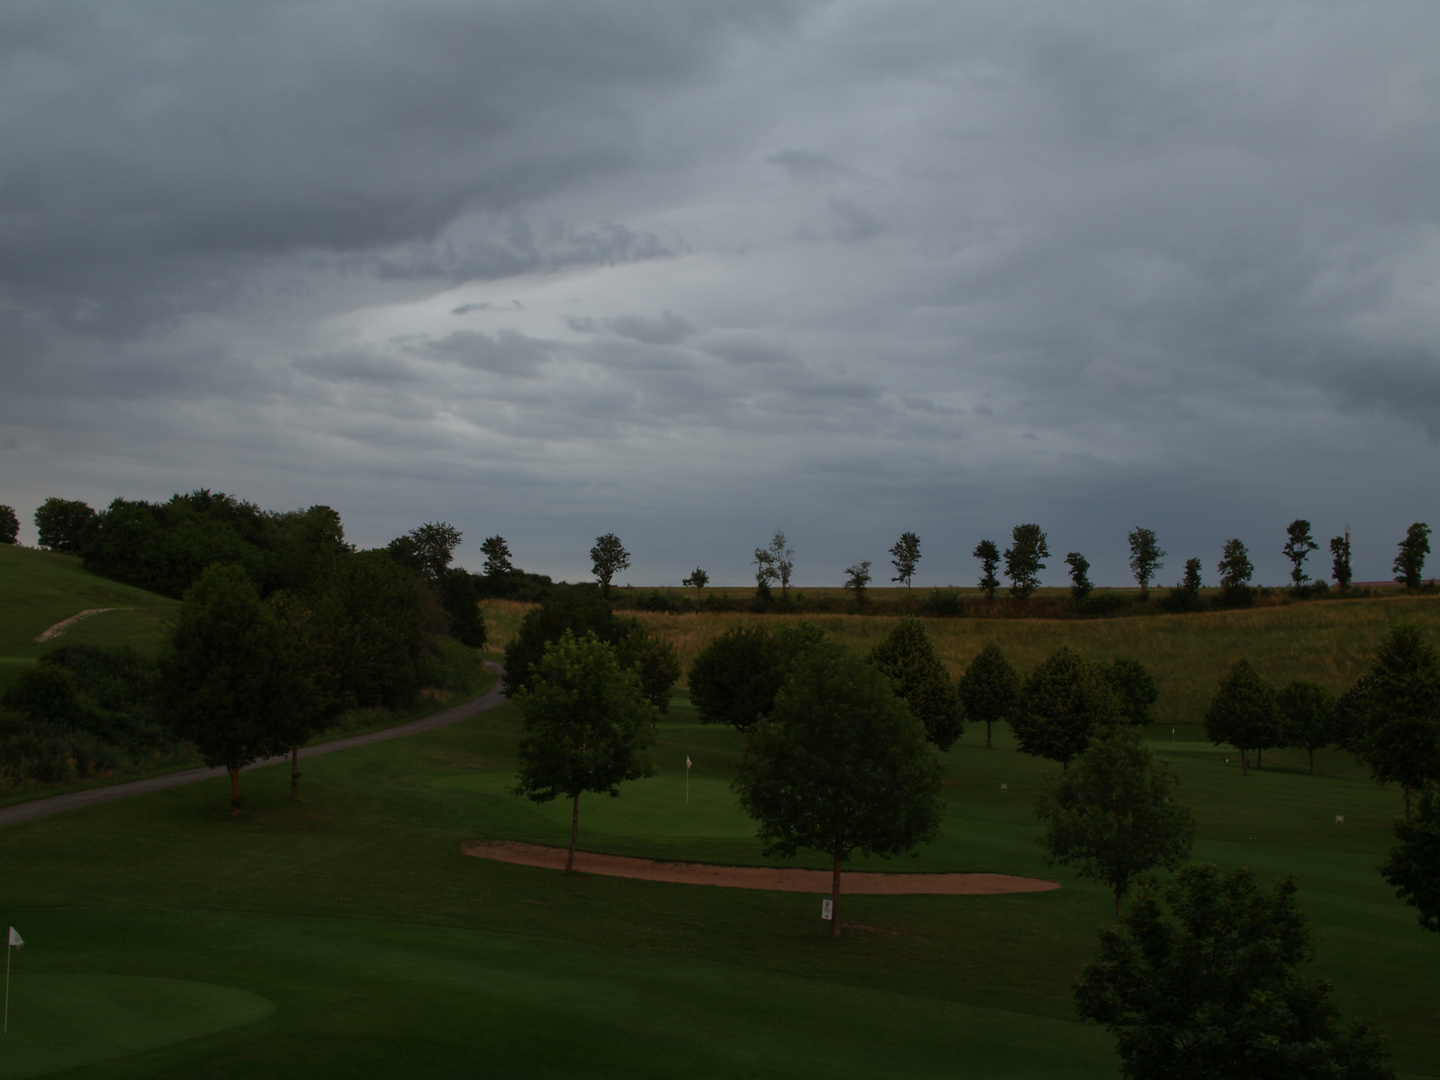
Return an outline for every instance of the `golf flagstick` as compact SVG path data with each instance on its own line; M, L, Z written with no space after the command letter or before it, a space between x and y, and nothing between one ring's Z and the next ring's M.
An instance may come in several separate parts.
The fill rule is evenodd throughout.
M6 974L3 1029L0 1033L8 1035L8 997L10 977L11 948L23 946L24 942L13 926L8 928Z
M689 780L690 770L692 763L690 758L687 753L686 762L687 771L686 778L686 801L688 805L690 800L689 795Z

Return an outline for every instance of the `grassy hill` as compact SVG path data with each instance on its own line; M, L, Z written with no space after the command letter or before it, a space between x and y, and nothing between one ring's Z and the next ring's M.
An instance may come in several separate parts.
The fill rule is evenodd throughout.
M177 601L106 579L86 571L78 557L7 545L0 546L0 692L22 667L50 649L66 644L87 644L109 647L127 645L150 655L159 650L164 638L167 618L180 607ZM46 643L35 640L49 628L81 612L101 608L112 609L77 622Z

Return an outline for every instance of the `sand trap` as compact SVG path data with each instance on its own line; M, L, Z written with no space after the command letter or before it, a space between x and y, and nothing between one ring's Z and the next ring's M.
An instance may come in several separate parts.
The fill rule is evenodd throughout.
M113 607L103 609L90 609L82 611L75 615L51 626L36 638L35 642L44 642L61 635L70 626L83 619L96 614L117 610Z
M739 888L829 894L833 875L827 871L792 868L742 867L663 861L576 851L576 870L584 873L657 881ZM851 894L890 894L994 895L1058 890L1060 884L1049 880L988 873L888 873L844 871L841 891ZM507 863L563 870L568 849L508 841L489 841L461 846L463 854Z

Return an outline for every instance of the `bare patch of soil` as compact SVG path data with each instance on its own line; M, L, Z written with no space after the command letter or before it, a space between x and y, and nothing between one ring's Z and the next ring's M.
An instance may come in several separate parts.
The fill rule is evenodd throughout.
M35 638L35 642L44 642L59 636L72 625L81 620L93 615L118 609L110 608L90 609L82 611L71 617L51 626Z
M729 866L665 861L576 851L576 870L584 873L666 882L767 890L829 894L833 876L827 871L794 868ZM841 890L848 894L886 894L994 895L1058 890L1060 884L1049 880L989 873L896 873L845 871ZM564 870L568 849L509 841L486 841L461 846L465 855L521 865Z

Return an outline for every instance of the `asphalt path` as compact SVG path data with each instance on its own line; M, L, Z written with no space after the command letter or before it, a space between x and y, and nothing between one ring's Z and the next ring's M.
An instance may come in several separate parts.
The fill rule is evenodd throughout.
M135 795L228 775L224 767L205 767L34 800L0 809L0 826L34 819L65 811L103 803ZM481 697L424 718L377 731L300 748L299 757L304 759L437 729L497 707L506 700L500 680ZM254 762L249 769L290 762L290 755L286 754ZM498 673L503 673L503 666L487 660L486 665Z

